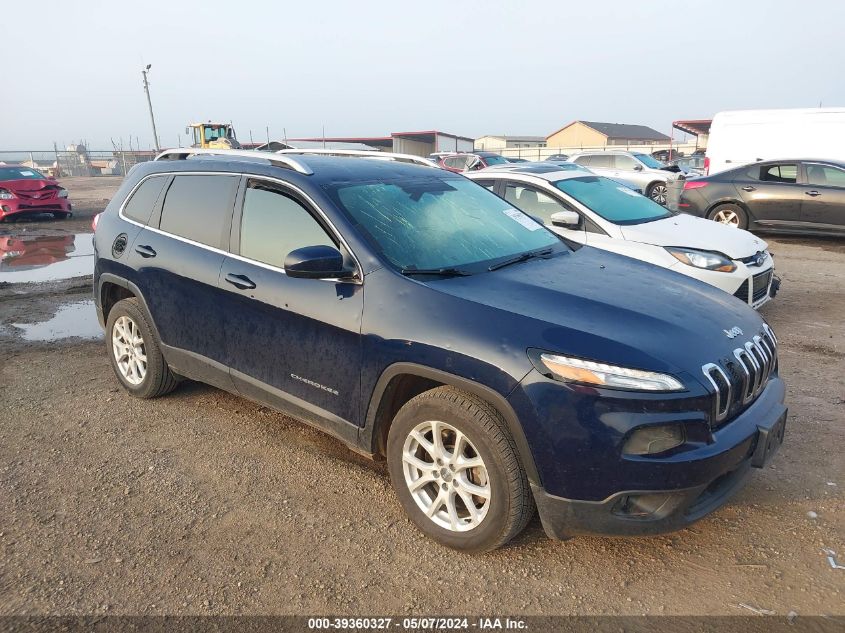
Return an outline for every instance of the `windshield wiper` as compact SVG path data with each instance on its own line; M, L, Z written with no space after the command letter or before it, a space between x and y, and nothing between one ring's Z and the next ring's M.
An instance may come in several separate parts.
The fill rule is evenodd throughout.
M552 253L552 248L543 249L534 251L529 251L489 266L487 270L492 271L514 264L523 262L533 258L548 256Z
M467 271L452 267L445 267L441 268L426 269L408 268L403 268L400 272L404 275L428 275L451 276L467 276L473 274Z

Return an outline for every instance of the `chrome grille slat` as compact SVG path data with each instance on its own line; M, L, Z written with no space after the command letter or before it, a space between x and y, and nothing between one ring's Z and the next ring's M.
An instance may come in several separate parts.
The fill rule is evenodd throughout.
M716 425L720 425L739 407L744 408L760 395L777 367L777 339L773 331L768 325L764 324L763 331L733 350L733 358L714 363L708 363L702 366L702 371L715 392L713 408L713 419Z

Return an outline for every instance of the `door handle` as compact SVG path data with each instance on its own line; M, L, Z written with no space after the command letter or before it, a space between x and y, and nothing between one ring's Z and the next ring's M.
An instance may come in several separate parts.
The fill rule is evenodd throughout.
M146 258L151 258L157 255L156 251L151 247L147 245L139 245L135 247L135 251L143 257Z
M752 186L748 185L742 187L742 190L748 192L754 191L756 188Z
M820 191L815 190L811 190L809 191L805 191L805 194L812 197L816 197L821 195Z
M225 276L225 281L240 289L252 289L256 288L256 284L246 276L230 273Z

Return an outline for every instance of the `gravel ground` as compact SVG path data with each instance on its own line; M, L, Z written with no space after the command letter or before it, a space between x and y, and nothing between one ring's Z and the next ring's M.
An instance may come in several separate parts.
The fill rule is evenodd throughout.
M845 616L845 570L831 569L824 549L833 549L845 565L845 330L845 241L770 239L784 283L781 295L762 311L780 337L781 372L787 382L790 413L786 442L770 467L756 473L732 503L687 530L666 536L632 539L580 538L560 543L546 539L536 517L523 534L504 549L482 556L461 555L424 539L405 517L393 495L384 468L354 454L333 439L266 408L201 384L185 383L172 396L140 402L118 389L101 340L64 339L43 343L24 340L13 323L34 323L50 318L61 306L90 299L87 279L0 288L0 615L23 614L497 614L698 614L749 615L750 609ZM84 193L94 200L78 220L0 225L0 233L54 234L88 228L102 185L75 188L65 179L80 210Z

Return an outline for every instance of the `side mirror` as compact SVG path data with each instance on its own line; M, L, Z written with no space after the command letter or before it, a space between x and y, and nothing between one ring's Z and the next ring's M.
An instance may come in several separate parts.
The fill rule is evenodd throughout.
M552 214L551 217L552 225L565 228L576 228L580 223L580 218L579 214L573 211L567 211L560 211Z
M349 277L351 273L343 268L343 256L335 247L323 245L302 247L289 253L286 257L284 263L284 268L287 275L293 278L303 278L312 279Z
M636 171L641 171L643 170L643 166L639 164L636 164L633 169Z

